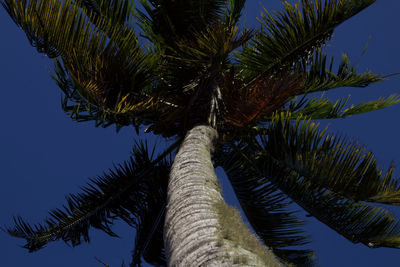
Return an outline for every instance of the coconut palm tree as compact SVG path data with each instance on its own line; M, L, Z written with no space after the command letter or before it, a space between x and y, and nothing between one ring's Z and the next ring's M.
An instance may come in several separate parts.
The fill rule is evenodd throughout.
M97 126L115 125L117 129L132 125L137 130L165 137L167 145L157 150L140 141L135 144L131 159L90 182L81 193L67 196L67 206L52 211L43 224L30 225L19 217L15 218L15 226L7 229L11 235L26 239L26 248L33 252L51 241L62 240L75 246L89 239L89 227L95 227L115 237L111 227L117 217L136 229L136 237L131 266L140 266L142 258L150 264L176 266L244 266L314 265L313 251L301 247L309 240L302 229L303 221L296 217L291 204L293 200L309 214L354 243L362 243L370 247L400 247L400 224L391 213L373 203L396 205L400 202L400 188L391 168L385 173L378 168L374 156L358 144L328 134L314 120L342 118L387 107L400 101L394 96L348 106L349 98L333 102L314 93L341 87L363 87L385 80L386 76L369 72L358 73L345 53L337 67L323 49L336 27L371 5L376 0L302 0L297 4L283 3L283 12L262 11L259 29L248 29L238 23L246 0L141 0L138 8L134 0L28 0L3 0L2 5L16 24L24 30L31 44L54 60L53 78L64 94L63 109L73 119L79 121L95 121ZM254 234L245 226L237 211L225 203L214 169L221 165L227 174Z

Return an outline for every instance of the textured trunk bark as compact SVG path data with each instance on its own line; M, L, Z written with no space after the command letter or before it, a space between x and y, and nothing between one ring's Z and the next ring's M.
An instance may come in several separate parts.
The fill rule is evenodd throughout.
M260 250L248 249L246 244L224 232L224 227L231 227L221 218L223 209L232 209L224 204L218 180L211 159L211 155L217 136L216 130L208 126L197 126L188 132L176 156L171 170L168 188L168 202L164 230L164 237L168 266L175 267L217 266L281 266L272 254L260 245L257 240L253 237L261 248L263 255L259 255ZM248 231L243 222L244 231Z

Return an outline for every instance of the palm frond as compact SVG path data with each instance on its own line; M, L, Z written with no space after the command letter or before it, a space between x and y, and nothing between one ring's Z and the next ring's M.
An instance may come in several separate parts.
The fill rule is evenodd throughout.
M364 202L357 202L347 198L328 189L298 173L296 168L290 164L286 165L276 161L272 157L268 156L268 147L260 151L260 147L263 147L263 141L253 140L240 147L241 149L234 148L241 156L243 166L252 170L260 177L264 178L265 183L272 183L305 210L309 215L314 217L328 226L352 242L356 243L360 242L370 247L387 247L400 248L400 222L390 212L383 208L373 206ZM263 186L261 182L258 186ZM277 147L282 144L276 144ZM284 146L281 150L285 150Z
M242 11L246 2L246 0L228 0L228 7L225 16L226 16L225 20L227 21L227 25L229 25L229 27L232 27L236 25L240 18L241 14Z
M147 38L151 39L155 44L157 40L161 42L166 46L173 47L176 40L183 39L191 39L194 32L200 32L210 25L217 21L222 15L226 0L179 0L175 1L153 0L141 0L141 1L146 13L138 11L139 18L142 23L142 27L147 35L148 34Z
M145 260L149 264L156 266L166 266L166 258L164 246L163 232L164 228L165 212L165 202L154 207L159 213L149 212L147 216L143 216L143 220L140 228L137 229L135 239L135 244L134 249L132 253L132 261L130 265L132 267L141 266L141 259ZM164 200L166 200L166 186L161 189L163 195L165 195Z
M37 45L44 46L43 52L56 52L61 55L64 67L79 85L79 94L88 102L104 110L111 110L121 113L137 112L149 108L157 102L154 95L150 96L144 94L145 88L151 84L152 72L152 67L155 63L151 56L142 50L133 31L123 27L116 27L111 21L98 18L97 25L103 25L98 27L89 21L87 13L70 1L46 0L36 0L26 1L6 0L4 5L12 18L26 32L28 37L35 41ZM108 29L107 34L100 29ZM49 45L50 51L46 50Z
M308 243L307 237L302 234L304 232L301 228L303 221L297 218L294 212L290 210L289 206L291 203L284 194L279 191L276 186L269 182L266 178L261 176L251 168L248 168L243 160L242 155L229 147L225 146L222 151L215 154L215 159L216 164L222 166L228 177L238 199L240 204L255 232L265 245L269 248L273 250L274 254L281 258L284 262L296 265L305 266L313 266L313 252L309 250L291 248Z
M283 2L284 10L283 12L274 11L272 15L266 9L260 20L261 24L261 31L250 41L250 45L246 46L242 52L237 54L238 59L240 60L244 70L248 69L250 78L271 70L280 71L281 68L291 67L295 63L303 58L308 58L313 52L324 44L331 36L334 29L343 22L347 20L375 2L375 0L326 0L323 5L321 0L301 0L299 4L291 4L286 1Z
M322 96L319 98L314 97L307 100L301 100L297 103L297 99L293 99L287 108L283 109L286 111L290 111L292 120L302 116L312 119L330 119L343 118L351 116L370 112L388 107L389 107L400 102L398 95L392 95L386 98L380 98L376 100L354 104L348 106L350 95L345 99L340 99L333 102L329 99Z
M200 64L211 70L213 66L222 65L222 70L227 64L227 60L231 52L242 45L250 39L252 33L249 31L240 32L238 27L234 26L228 27L223 23L217 23L205 28L203 31L194 33L193 40L184 39L176 41L176 46L172 54L167 58L175 61L180 65Z
M387 76L384 76L379 74L375 74L369 71L362 73L357 73L355 67L351 65L348 55L343 53L341 61L335 75L333 67L334 60L333 56L328 62L327 58L327 54L318 49L314 54L310 62L304 59L300 60L296 65L295 69L295 73L304 78L305 93L308 93L320 91L325 91L336 88L343 87L365 87L371 84L384 81Z
M123 113L119 113L113 110L103 108L96 105L96 101L90 98L88 94L82 96L79 92L85 93L85 90L81 87L79 83L74 80L58 59L55 59L54 72L51 76L52 78L64 94L62 98L61 105L64 112L74 120L81 122L94 121L96 127L108 127L112 125L116 126L117 132L124 126L133 125L139 134L139 125L149 125L155 120L154 113L147 112L146 115L137 113L133 117L131 112L130 114Z
M91 9L88 13L73 1L45 0L15 1L17 0L4 0L2 4L10 16L14 21L26 34L32 45L37 47L38 51L45 53L50 57L54 57L60 55L67 56L71 50L80 48L81 49L96 48L101 42L107 40L104 31L113 30L110 34L115 42L118 40L124 40L128 46L137 47L136 42L136 37L131 29L127 27L118 27L109 20L102 18L97 18L96 26L88 20L92 13ZM103 31L98 30L103 29Z
M135 13L136 4L136 0L114 0L110 1L106 0L75 0L76 3L81 7L94 14L93 24L97 22L95 21L100 17L105 18L111 20L113 24L117 24L123 26L128 26L132 19Z
M266 161L272 161L279 165L289 169L314 184L328 189L333 192L355 201L377 202L396 205L400 204L400 184L399 179L392 177L394 169L392 167L385 173L378 169L376 160L371 152L365 152L365 148L355 143L351 143L325 134L326 129L320 131L317 124L309 120L304 121L305 117L298 117L293 125L289 113L281 113L274 116L268 128L268 135L260 136L260 150Z
M109 35L113 32L114 28L124 28L125 32L134 31L130 24L135 13L136 4L136 0L114 0L110 1L106 0L74 0L74 4L78 6L88 14L88 19L95 25L104 32ZM109 20L114 27L104 27L105 25L101 22L105 20Z
M400 222L390 212L383 208L373 206L364 202L357 202L347 199L328 190L314 185L299 175L279 166L272 162L267 162L263 161L258 161L257 167L261 173L305 210L309 215L314 217L328 226L355 244L360 242L369 247L387 247L400 248Z
M144 223L152 223L145 219L152 213L157 213L156 207L165 202L165 193L170 164L165 157L175 148L176 144L172 146L156 159L153 159L154 149L150 151L146 144L140 143L135 146L131 159L122 165L117 166L107 174L91 180L89 184L82 189L83 193L73 194L66 197L67 203L62 209L55 209L50 212L50 218L46 219L44 223L31 226L19 217L15 218L15 226L7 231L13 236L26 239L26 247L30 252L40 249L50 241L62 240L75 246L83 241L90 242L89 228L93 227L102 230L112 236L116 236L111 227L114 220L119 218L137 229L141 229Z

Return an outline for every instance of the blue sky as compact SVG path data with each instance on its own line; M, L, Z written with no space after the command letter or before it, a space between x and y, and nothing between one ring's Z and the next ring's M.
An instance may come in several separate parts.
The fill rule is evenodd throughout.
M124 128L117 134L113 128L95 128L93 123L76 123L62 112L60 102L61 92L49 77L51 62L31 47L23 32L15 26L4 10L0 8L0 32L3 38L0 44L0 76L1 80L0 117L0 162L2 185L0 189L0 226L12 225L12 216L21 215L32 223L41 222L50 209L60 207L64 204L64 196L70 193L79 192L79 187L85 184L88 178L101 174L114 164L128 159L133 141L137 137L132 128ZM400 39L398 27L400 23L400 0L380 1L338 28L327 49L334 55L340 56L341 51L349 53L351 59L362 71L366 69L385 74L400 72ZM121 265L122 259L128 264L134 238L134 231L121 222L117 222L114 229L122 238L112 238L99 231L92 231L92 242L72 249L61 242L52 243L38 252L31 254L19 247L24 242L0 232L1 266L10 267L40 266L44 267L103 266L95 260L95 256L112 267ZM387 168L391 162L400 169L400 145L398 117L400 110L400 105L387 109L338 121L323 121L331 126L329 131L357 140L374 152L383 168ZM312 242L309 246L315 248L322 266L377 266L394 267L399 265L400 251L393 249L369 249L361 245L354 245L316 221L311 220L307 226L312 236ZM350 94L352 103L375 99L395 93L400 94L400 77L393 77L389 81L366 88L348 89L338 89L327 94L333 99ZM280 0L258 1L249 0L244 18L248 26L254 26L261 6L280 10ZM221 179L230 203L235 204L226 179ZM370 38L367 54L361 56L363 49ZM400 216L400 209L391 209Z

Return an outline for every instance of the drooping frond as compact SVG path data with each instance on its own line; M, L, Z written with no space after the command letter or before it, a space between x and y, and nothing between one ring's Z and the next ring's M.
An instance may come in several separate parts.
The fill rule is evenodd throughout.
M301 155L297 155L300 159L293 163L293 158L280 161L270 155L271 146L276 145L276 151L280 147L283 153L290 153L292 151L280 143L266 145L264 140L253 139L240 149L235 149L241 156L242 163L245 168L249 168L257 173L257 177L263 177L265 182L257 184L260 187L270 182L276 186L284 193L293 200L312 216L319 220L349 240L355 243L360 242L370 247L389 247L400 248L400 222L389 212L384 208L372 206L366 202L355 201L346 197L346 195L352 194L353 188L348 189L348 192L343 192L337 193L322 185L298 170L302 167L301 162L302 160ZM286 140L289 144L294 145L295 140L286 138L285 132L276 133L272 132L268 135L277 134L283 134L282 138ZM381 183L382 185L389 180L391 173L389 172ZM356 175L357 170L350 174L345 165L345 169L349 175ZM315 155L316 161L315 165L319 164L318 155ZM310 147L303 146L304 152ZM325 166L328 170L331 166ZM261 200L263 196L257 197ZM381 201L380 202L387 203L387 201ZM325 149L321 146L321 150ZM332 179L336 177L328 177ZM374 184L373 180L370 184Z
M311 98L307 100L300 100L298 103L295 98L285 110L291 112L291 118L294 119L303 116L312 119L330 119L343 118L359 114L370 112L388 107L389 107L400 102L400 98L396 95L392 95L386 98L380 98L377 100L370 101L348 106L350 95L345 99L340 99L334 102L329 99L322 96L319 98Z
M107 174L92 180L86 187L82 188L83 193L72 194L67 197L67 204L61 209L55 209L50 212L50 218L46 219L44 223L31 226L19 217L15 219L15 226L7 231L13 236L23 238L28 242L23 246L32 252L39 249L51 241L62 240L74 246L78 245L83 241L89 242L90 238L88 232L90 227L97 228L112 236L116 236L111 227L114 220L119 218L137 229L143 229L143 223L151 224L150 218L157 216L159 208L165 204L165 192L171 163L165 158L176 146L171 147L156 159L153 159L154 149L150 151L146 145L142 143L135 146L133 157L126 163L117 167Z
M88 18L89 14L70 1L46 0L17 1L13 0L6 0L4 5L17 24L21 26L27 35L42 52L52 53L54 48L57 55L61 55L63 65L73 81L74 88L84 100L100 109L119 113L140 112L151 107L157 102L156 96L148 94L145 89L151 84L153 60L151 56L142 50L133 31L127 27L118 27L109 20L98 18L95 26Z
M2 4L10 16L14 21L26 34L32 45L37 47L38 51L42 53L46 53L49 57L54 57L59 55L68 56L68 53L74 49L91 48L92 50L102 42L107 40L105 31L113 38L113 46L119 40L124 40L126 45L132 47L132 51L137 47L136 38L132 29L126 26L117 26L110 19L103 17L97 17L96 21L96 25L90 22L90 17L95 14L93 10L82 9L76 2L70 0L66 1L52 0L33 0L27 1L5 0Z
M304 222L295 216L295 212L291 211L289 207L291 203L286 196L279 191L276 186L269 182L266 178L261 176L251 168L246 167L248 164L243 160L242 155L233 149L225 147L222 152L217 152L215 156L215 162L224 168L242 208L254 230L258 236L267 247L273 250L274 254L281 258L284 262L292 264L296 266L313 266L313 252L309 250L299 249L295 249L295 246L304 245L308 241L301 228Z
M318 49L314 54L310 62L305 59L300 60L296 65L295 69L295 73L304 78L304 83L305 93L309 93L319 91L325 91L336 88L343 87L365 87L371 84L383 81L385 80L385 76L379 74L375 74L369 71L362 73L357 73L355 67L351 65L348 55L342 53L342 58L337 70L336 75L333 68L334 64L333 56L328 63L327 58L327 54Z
M311 216L313 216L355 244L360 242L369 247L387 247L400 248L400 223L390 212L383 208L373 206L364 202L355 202L332 192L324 188L316 186L301 177L297 174L272 162L267 162L263 161L257 161L257 167L259 171L299 205Z
M393 167L385 173L378 169L376 160L371 152L365 152L365 148L355 143L351 143L329 135L325 135L325 130L320 131L315 123L300 117L293 124L288 113L276 114L268 127L268 135L261 136L259 149L265 157L265 161L272 161L279 165L289 169L313 184L321 186L355 201L377 202L396 205L400 203L400 186L399 179L392 177Z
M237 55L244 69L249 71L250 78L271 70L278 71L282 68L290 67L302 58L308 58L313 52L324 44L331 36L334 29L343 22L347 20L375 2L375 0L329 0L322 2L322 0L300 0L301 4L291 4L286 1L283 3L284 7L284 11L280 12L275 11L273 15L266 10L260 19L261 25L261 31L250 41L250 45L245 47L243 51Z

